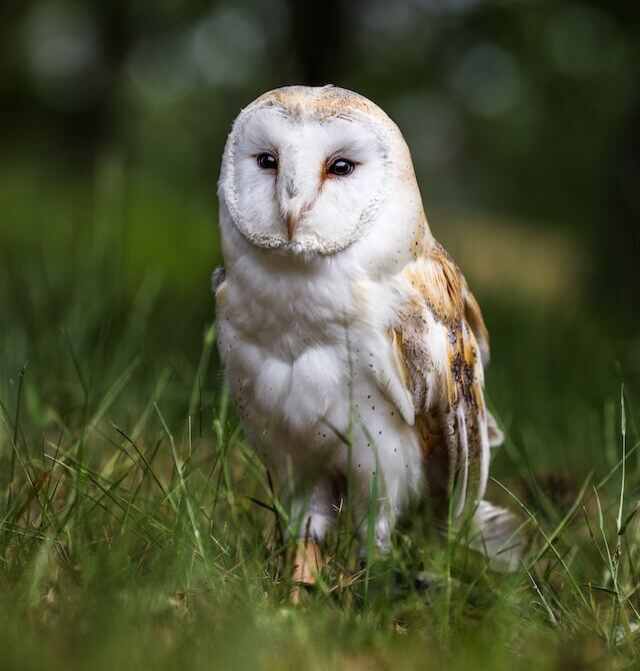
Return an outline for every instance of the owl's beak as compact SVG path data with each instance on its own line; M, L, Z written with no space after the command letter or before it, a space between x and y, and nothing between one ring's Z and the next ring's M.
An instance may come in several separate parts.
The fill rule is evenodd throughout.
M305 216L311 208L313 202L300 202L297 198L298 202L290 201L284 209L283 207L283 217L286 225L288 240L292 242L298 227Z
M289 212L286 216L287 235L289 241L292 241L298 224L298 218L293 213Z
M293 241L297 230L312 206L317 196L312 186L313 182L302 169L293 164L286 163L286 157L282 157L282 175L278 181L278 199L283 222L286 226L288 241ZM309 188L303 188L308 182Z

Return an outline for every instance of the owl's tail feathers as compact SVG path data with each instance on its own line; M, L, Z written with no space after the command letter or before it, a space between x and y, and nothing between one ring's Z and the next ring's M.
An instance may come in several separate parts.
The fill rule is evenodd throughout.
M519 568L527 546L527 540L523 530L524 525L520 519L510 511L482 500L478 505L472 517L468 543L470 548L483 554L487 559L492 570L504 573L513 573Z

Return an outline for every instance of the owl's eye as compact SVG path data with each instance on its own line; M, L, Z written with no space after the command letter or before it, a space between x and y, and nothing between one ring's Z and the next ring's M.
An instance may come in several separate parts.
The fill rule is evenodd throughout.
M258 166L262 169L266 170L273 169L277 169L278 163L277 159L273 154L266 152L261 153L257 156L257 160Z
M355 168L355 164L353 162L346 159L338 158L331 163L328 169L328 173L338 176L347 176L351 174Z

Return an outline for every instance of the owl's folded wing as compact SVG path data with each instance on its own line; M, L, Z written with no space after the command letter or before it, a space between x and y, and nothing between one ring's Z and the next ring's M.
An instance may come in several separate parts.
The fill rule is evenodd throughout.
M414 420L422 451L430 496L445 507L453 495L453 513L457 517L468 511L481 532L481 544L494 546L506 540L504 530L514 531L517 526L515 517L509 512L492 506L483 501L487 483L491 445L502 442L502 435L485 405L484 394L484 366L489 358L489 337L479 306L460 271L442 247L436 244L427 255L409 264L402 273L396 295L401 297L390 335L397 372L413 402ZM496 529L500 530L499 538L494 538ZM507 555L512 562L514 556L512 552Z
M412 398L416 425L427 470L431 475L429 484L434 497L446 499L455 486L454 514L462 514L466 504L473 505L484 497L488 475L489 454L488 415L483 394L483 359L488 359L488 335L477 303L470 292L460 271L442 247L435 244L428 254L409 264L402 273L397 295L401 296L391 334L394 357L400 376Z
M490 356L490 347L489 334L479 305L475 297L469 288L463 275L461 275L463 289L464 309L464 318L469 326L476 340L480 353L483 370L489 364ZM487 409L487 425L490 447L498 447L504 442L504 436L492 414Z

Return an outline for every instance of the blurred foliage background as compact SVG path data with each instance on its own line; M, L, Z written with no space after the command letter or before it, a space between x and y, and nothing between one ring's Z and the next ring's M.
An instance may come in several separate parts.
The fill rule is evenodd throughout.
M22 366L29 361L28 407L45 426L53 415L80 412L135 355L151 373L139 394L144 398L163 365L174 373L173 396L188 399L205 329L214 317L208 275L220 260L216 226L216 178L224 140L236 112L264 90L289 83L338 84L373 98L398 122L411 147L432 228L459 261L483 303L494 338L493 397L511 424L525 417L557 442L577 430L599 445L582 413L573 428L565 412L583 401L599 411L622 379L634 381L640 373L639 307L640 201L640 23L633 3L591 1L374 0L343 2L156 0L5 0L0 11L0 395L12 407ZM214 360L207 383L212 389L221 379ZM70 360L79 380L70 381Z

